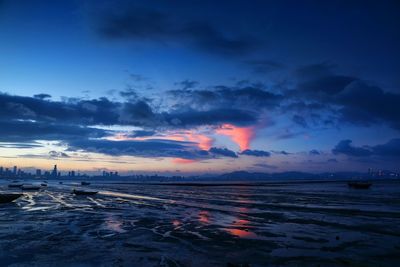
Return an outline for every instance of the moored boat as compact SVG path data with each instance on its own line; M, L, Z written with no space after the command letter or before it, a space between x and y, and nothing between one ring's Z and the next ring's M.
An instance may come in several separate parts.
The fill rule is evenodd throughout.
M21 189L26 190L39 190L41 187L42 186L30 184L23 184L21 187Z
M79 189L73 189L72 193L76 194L77 195L94 195L98 193L98 191L85 190Z
M0 193L0 203L8 203L13 201L17 199L23 195L24 194L12 193Z
M348 182L348 186L355 189L369 189L371 187L372 183L368 182L358 181L354 181L352 182Z
M24 184L18 181L12 181L9 185L8 183L8 187L12 188L15 187L13 188L17 187L20 187Z

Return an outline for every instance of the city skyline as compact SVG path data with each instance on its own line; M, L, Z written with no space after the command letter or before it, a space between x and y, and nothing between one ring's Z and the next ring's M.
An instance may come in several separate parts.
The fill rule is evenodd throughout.
M292 171L316 173L349 171L366 172L368 168L399 171L400 153L400 82L398 75L400 68L400 38L398 22L400 7L396 1L375 2L371 1L338 1L327 3L306 0L300 8L289 2L254 1L250 5L243 1L196 1L192 3L177 1L175 6L161 1L18 1L0 0L0 41L1 62L0 68L0 166L15 166L32 171L39 169L45 170L56 164L68 171L77 170L91 174L117 170L120 174L133 173L156 173L172 175L187 175L216 174L240 171L274 173Z

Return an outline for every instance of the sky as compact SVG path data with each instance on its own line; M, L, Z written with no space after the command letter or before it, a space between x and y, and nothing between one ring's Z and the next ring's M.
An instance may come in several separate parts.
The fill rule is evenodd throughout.
M304 171L309 172L365 171L369 168L399 171L400 161L400 30L400 5L398 1L184 1L143 0L136 1L47 1L0 0L0 165L5 167L18 166L28 170L37 168L50 169L56 163L62 171L75 170L96 174L104 170L125 173L195 174L220 173L242 170L264 172Z

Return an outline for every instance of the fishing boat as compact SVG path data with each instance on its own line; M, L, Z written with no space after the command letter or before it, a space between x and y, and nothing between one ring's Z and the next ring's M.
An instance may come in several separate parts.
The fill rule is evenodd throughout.
M73 189L72 193L76 194L77 195L94 195L98 193L98 191L85 190L79 189Z
M27 184L23 184L21 187L21 189L26 190L38 190L42 187L39 185Z
M352 182L348 182L348 186L355 189L369 189L371 187L372 183L368 182L358 181L354 181Z
M13 188L20 187L24 184L23 183L16 181L11 182L9 185L8 183L8 187Z
M23 195L24 194L12 193L0 193L0 203L8 203L13 201L17 199Z

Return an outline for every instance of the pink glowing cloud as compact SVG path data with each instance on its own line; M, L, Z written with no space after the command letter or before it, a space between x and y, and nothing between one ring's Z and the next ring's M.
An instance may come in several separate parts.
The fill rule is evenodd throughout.
M247 149L250 149L250 142L254 139L255 135L255 131L254 127L239 127L229 124L223 124L221 127L216 130L217 135L218 134L227 136L239 146L241 151L243 151Z
M177 164L190 164L195 162L197 161L192 159L178 158L174 158L173 160L172 158L172 163Z

